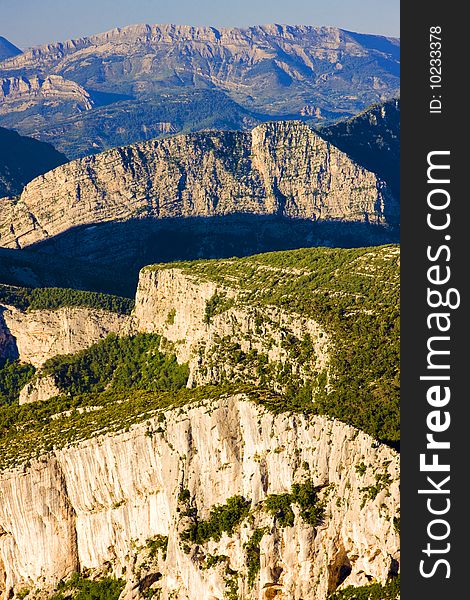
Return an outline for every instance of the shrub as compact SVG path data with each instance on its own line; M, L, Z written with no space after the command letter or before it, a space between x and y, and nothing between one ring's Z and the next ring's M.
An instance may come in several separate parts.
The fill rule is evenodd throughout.
M232 535L236 527L248 516L251 502L240 496L234 496L227 499L226 504L213 507L207 520L199 520L196 515L191 526L180 534L183 541L189 541L196 544L202 544L211 539L219 541L223 533Z
M275 494L267 496L264 505L267 511L271 513L277 520L280 526L293 526L295 517L291 507L293 503L299 506L301 518L310 525L317 526L323 522L324 511L322 503L319 500L317 494L318 488L314 486L310 480L304 483L296 483L292 485L290 493L279 494Z
M400 595L400 577L398 576L388 581L384 586L379 583L374 583L370 585L358 587L350 586L329 596L329 600L397 600Z
M163 560L167 559L166 558L168 545L168 536L158 535L153 538L148 540L147 541L147 547L149 551L150 558L155 558L161 551Z
M73 598L73 600L118 600L125 584L124 580L107 577L97 580L91 580L84 577L78 573L74 573L67 581L61 581L57 587L57 593L52 596L51 600L64 600L67 598Z
M362 476L366 473L367 469L366 465L362 462L355 466L356 473L357 473Z
M248 576L248 583L251 589L260 570L260 543L262 538L266 532L266 528L256 528L254 531L249 541L245 545L245 551Z
M265 507L269 513L273 515L281 526L294 526L294 514L291 507L292 502L292 498L291 494L284 494L274 495L268 495L265 501Z
M204 320L205 324L210 324L213 316L221 313L229 309L233 305L234 301L231 299L227 299L226 295L222 293L218 293L217 290L210 299L206 301Z
M176 309L174 308L172 308L169 312L166 319L166 323L170 325L173 325L175 321L176 313Z
M294 483L291 490L292 501L300 507L300 515L303 520L313 526L317 526L323 522L324 512L323 506L317 497L318 488L314 486L310 480L304 483Z

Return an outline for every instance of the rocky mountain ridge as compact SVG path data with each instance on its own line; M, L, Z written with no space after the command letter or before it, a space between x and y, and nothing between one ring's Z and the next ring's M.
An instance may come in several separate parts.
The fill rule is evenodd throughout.
M78 226L95 226L100 223L150 219L204 218L237 214L280 217L310 221L334 221L382 225L395 224L398 218L398 205L383 182L374 174L365 170L316 134L309 127L297 122L276 122L258 126L249 134L233 132L210 132L177 136L116 149L65 164L28 184L18 200L3 199L0 221L0 243L3 247L22 248L52 237Z
M57 355L73 354L91 346L111 333L124 336L146 333L156 334L162 337L162 348L175 353L179 363L187 363L189 368L188 387L220 384L227 380L257 382L258 376L252 373L253 365L235 364L226 351L235 344L244 353L255 353L266 357L267 364L278 365L290 363L300 380L313 369L319 373L328 367L330 337L321 325L313 319L291 314L274 307L263 309L264 326L257 331L254 322L260 320L260 312L241 302L239 290L208 281L202 282L178 269L164 269L157 271L146 269L140 273L135 310L130 315L78 306L51 309L21 310L5 303L0 309L0 360L15 357L38 368L35 378L22 389L19 404L47 400L61 393L52 376L40 370L46 362ZM287 334L297 339L310 336L314 358L306 370L286 349L284 339ZM226 309L208 320L205 308L219 296L224 298Z
M385 99L379 94L397 90L399 40L377 36L362 36L332 27L292 26L272 24L245 29L179 26L169 25L138 25L121 28L88 37L31 49L19 56L8 59L0 66L0 72L46 75L67 73L75 82L91 87L103 80L112 82L116 88L120 87L122 93L132 92L141 94L152 89L152 83L204 85L223 89L247 101L249 96L259 98L251 101L259 107L266 93L265 78L261 78L262 89L258 88L257 78L264 73L257 65L265 65L266 76L280 89L286 85L292 88L290 102L295 101L296 85L305 85L312 93L314 85L327 91L333 80L351 86L352 65L356 68L356 95L363 91L370 99L373 88L376 100ZM374 61L377 70L373 83L369 71L362 80L359 65ZM106 59L113 56L115 65L105 66ZM242 90L247 86L257 86L248 93ZM357 84L370 86L368 90L358 88ZM287 95L285 90L281 101L287 102ZM269 111L274 114L275 106Z
M53 105L59 102L70 102L73 106L71 110L75 112L82 110L91 110L93 103L88 93L80 86L74 82L57 75L49 75L43 79L37 76L27 77L23 76L7 78L0 80L0 114L7 114L13 110L23 112L32 106L34 102L41 101L48 102Z

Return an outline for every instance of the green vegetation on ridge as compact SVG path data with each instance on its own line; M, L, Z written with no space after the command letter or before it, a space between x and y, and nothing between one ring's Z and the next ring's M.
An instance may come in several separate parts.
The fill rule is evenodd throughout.
M192 390L182 389L175 392L131 390L132 391L110 390L96 394L86 394L74 396L61 396L43 402L20 405L3 406L0 412L0 469L14 466L41 455L55 447L60 448L105 433L114 433L129 429L131 425L144 421L154 416L162 409L183 406L189 403L218 397L225 391L215 387Z
M84 307L103 310L123 314L130 314L134 306L134 301L128 298L102 293L63 288L32 288L18 287L0 284L0 303L14 306L19 309L24 310L36 310L45 309L55 310L64 307Z
M336 592L328 597L328 600L397 600L400 596L400 576L391 579L384 585L377 583L369 584L371 585L357 587L353 586L349 586L343 590Z
M50 600L117 600L125 585L125 581L121 579L116 579L112 577L106 577L99 579L89 579L75 572L67 580L63 580L58 583L56 592Z
M290 364L286 364L282 374L285 394L269 402L269 408L277 412L298 411L329 415L365 431L377 439L395 444L399 439L399 249L396 245L379 247L347 249L318 248L269 253L238 259L185 262L150 266L146 269L179 268L196 279L204 281L212 281L223 287L240 290L235 303L258 307L276 306L288 312L311 318L320 323L331 338L329 373L313 373L310 381L302 382L292 371ZM238 353L237 361L253 358ZM302 352L308 351L308 342L301 343Z

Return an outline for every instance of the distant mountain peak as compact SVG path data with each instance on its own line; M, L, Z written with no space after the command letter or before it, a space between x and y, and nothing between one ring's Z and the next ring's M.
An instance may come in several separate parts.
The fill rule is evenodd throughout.
M178 42L221 43L233 42L246 43L253 38L257 39L265 37L280 38L291 40L297 37L318 39L327 38L327 42L334 45L346 40L375 50L374 42L369 46L371 40L382 40L378 43L384 48L387 44L392 47L399 44L399 40L395 38L371 34L361 34L345 30L332 26L310 25L298 25L274 23L259 24L246 27L222 27L185 25L169 23L158 24L136 23L89 35L41 45L27 50L25 56L36 57L59 50L66 53L72 53L85 48L111 42L118 43L156 43L168 41Z
M22 54L22 51L3 36L0 36L0 60L1 60Z

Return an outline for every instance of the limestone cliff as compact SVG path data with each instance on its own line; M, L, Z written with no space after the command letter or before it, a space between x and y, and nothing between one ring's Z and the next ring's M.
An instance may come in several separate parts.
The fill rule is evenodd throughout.
M78 568L97 574L108 572L125 577L128 583L122 598L137 598L147 585L159 590L161 599L202 600L229 598L227 589L237 590L237 598L255 599L323 600L336 586L386 580L397 568L399 545L393 522L398 513L398 455L391 449L376 443L369 436L341 423L319 417L279 415L275 416L237 394L190 406L185 410L168 410L115 435L103 435L63 449L58 448L30 464L0 473L0 583L4 599L13 591L48 587ZM210 508L238 494L249 501L250 514L228 535L196 545L183 543L180 535L188 524L180 503L183 489L201 519L207 518ZM314 526L307 523L293 504L294 524L284 527L265 507L267 495L288 493L294 483L310 479L317 487L324 509L322 522ZM246 545L260 529L259 564L249 586ZM149 553L150 541L158 536L166 541L165 552Z
M56 310L37 310L25 312L9 306L3 313L3 331L6 336L0 356L16 356L40 369L34 380L26 385L20 395L20 404L46 400L60 393L52 377L41 373L40 367L50 358L58 354L71 354L88 347L111 333L130 335L140 332L162 335L161 350L175 352L180 363L188 363L190 371L188 387L209 384L218 384L227 380L240 382L259 381L256 371L257 362L264 359L277 372L288 362L301 380L313 371L319 372L327 369L330 340L323 327L313 319L290 314L273 306L260 309L244 303L239 290L207 281L201 281L177 268L156 270L149 268L141 271L135 308L131 316L83 308L63 308ZM301 365L285 346L286 335L301 339L308 335L312 345L313 360ZM237 363L235 355L238 351L254 355L248 364ZM221 299L215 314L208 318L207 308L214 299ZM11 353L13 347L18 354Z
M115 149L68 163L34 180L27 185L20 198L0 200L0 244L5 247L24 247L79 226L132 220L211 217L239 214L283 217L311 221L334 221L381 224L396 223L398 216L398 206L385 185L377 176L356 164L346 155L314 133L309 127L297 122L280 122L260 125L250 133L226 132L208 132L177 136Z
M127 327L127 317L118 313L81 307L63 307L56 310L32 310L24 311L12 306L0 306L0 357L19 358L24 362L30 363L39 368L45 361L56 355L74 353L105 337L110 333L118 333Z
M239 290L207 281L203 281L178 269L156 269L148 268L141 271L131 329L159 334L168 342L180 361L189 363L190 371L188 386L219 383L224 380L239 381L256 380L255 369L256 357L248 369L237 362L230 354L230 347L245 353L253 352L257 358L264 355L268 363L276 363L280 366L289 361L301 379L306 368L319 372L327 367L329 338L323 327L315 320L288 313L275 307L256 308L244 303ZM302 367L298 365L295 357L290 356L283 343L287 334L302 338L309 335L313 345L314 362ZM207 311L210 303L220 298L216 313L210 317Z
M60 395L61 391L58 387L53 376L44 376L35 378L24 386L19 395L19 405L35 402L41 402Z

